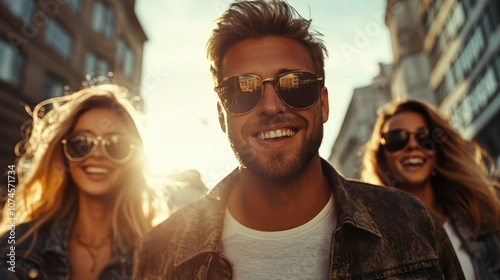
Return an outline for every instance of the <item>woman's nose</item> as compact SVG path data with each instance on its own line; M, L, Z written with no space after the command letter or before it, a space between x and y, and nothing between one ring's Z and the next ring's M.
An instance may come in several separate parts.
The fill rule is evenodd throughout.
M98 158L100 158L104 156L103 153L102 148L103 150L103 143L102 141L98 141L94 144L96 145L94 148L91 152L91 156Z
M416 136L414 133L411 133L409 136L409 141L407 145L409 147L415 148L420 147L420 146L417 141Z

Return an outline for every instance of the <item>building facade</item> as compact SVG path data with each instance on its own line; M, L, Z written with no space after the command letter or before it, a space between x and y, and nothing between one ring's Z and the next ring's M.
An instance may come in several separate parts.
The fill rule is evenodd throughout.
M437 106L441 114L448 118L466 139L473 140L480 144L492 157L496 164L500 166L500 107L500 1L496 0L387 0L386 23L390 31L393 50L393 75L391 79L391 87L394 99L416 98L425 100Z
M375 118L378 108L391 100L391 92L389 84L391 73L391 65L379 63L380 72L373 80L371 84L364 87L356 88L354 91L343 122L337 138L332 148L328 161L342 174L346 177L360 179L360 170L362 162L361 158L361 154L363 147L370 137L376 118Z
M428 55L424 52L423 47L425 35L425 31L418 15L418 10L421 0L388 0L386 8L385 21L390 33L393 56L392 75L390 79L390 84L393 100L404 100L411 97L427 100L436 105L434 94L429 85L429 78L431 69Z
M429 55L431 66L429 84L434 92L438 107L441 113L448 117L465 138L476 141L491 155L498 166L500 165L500 10L500 0L427 0L421 1L418 11L425 32L424 45L424 51Z
M25 105L31 108L41 100L62 95L67 91L75 91L81 88L81 83L89 73L96 75L107 75L112 72L116 83L129 88L133 94L139 95L142 68L143 50L147 37L134 11L135 1L130 0L0 0L0 167L3 171L7 166L15 163L14 147L24 136L22 127L29 118Z

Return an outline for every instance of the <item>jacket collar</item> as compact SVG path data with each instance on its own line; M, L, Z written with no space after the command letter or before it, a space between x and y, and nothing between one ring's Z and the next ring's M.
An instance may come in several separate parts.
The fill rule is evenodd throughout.
M74 221L76 214L76 207L74 207L59 221L54 223L49 230L49 235L45 243L44 251L49 252L54 252L58 254L64 255L68 254L67 242L65 241L68 239L70 228Z
M233 185L239 178L239 170L236 168L220 182L206 195L195 203L190 206L191 208L185 211L190 211L191 215L186 215L186 229L183 233L174 263L175 267L181 265L185 262L199 255L212 252L222 253L222 240L221 240L225 211L228 198ZM200 229L204 232L200 234Z
M182 234L179 247L174 262L174 266L179 266L192 259L205 253L222 253L222 240L221 240L225 210L229 194L235 181L239 180L239 171L236 169L226 177L209 193L202 199L191 205L189 210L183 209L194 215L186 215L186 229ZM338 219L337 228L348 225L370 233L381 238L381 234L361 199L357 194L350 186L351 182L346 180L339 175L329 163L322 159L321 160L323 172L329 181L329 183L333 190Z
M370 233L380 238L383 237L382 236L377 226L366 208L362 198L357 194L356 189L352 187L353 182L345 179L336 172L336 171L329 163L322 159L322 166L323 172L329 181L329 182L334 194L335 204L338 219L337 224L337 228L348 225Z

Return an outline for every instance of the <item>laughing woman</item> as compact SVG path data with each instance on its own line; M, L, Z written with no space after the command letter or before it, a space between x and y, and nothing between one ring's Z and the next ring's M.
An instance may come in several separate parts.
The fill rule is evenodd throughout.
M18 185L15 191L15 212L11 213L6 205L3 210L0 230L5 233L1 238L0 279L131 279L133 254L143 234L151 228L157 211L156 195L147 185L144 175L142 142L139 131L137 112L126 97L127 91L123 88L109 84L90 87L69 95L48 100L36 106L33 112L32 131L17 165ZM9 239L12 235L9 228L10 217L16 219L15 236ZM9 262L12 258L6 255L15 251L15 262ZM47 105L54 107L48 113L42 114Z
M362 180L381 185L393 186L416 196L440 218L454 247L467 279L500 279L500 215L499 184L489 176L487 168L483 164L484 157L473 143L464 140L454 128L432 107L423 102L410 100L405 102L390 104L380 112L370 140L367 145L363 161Z

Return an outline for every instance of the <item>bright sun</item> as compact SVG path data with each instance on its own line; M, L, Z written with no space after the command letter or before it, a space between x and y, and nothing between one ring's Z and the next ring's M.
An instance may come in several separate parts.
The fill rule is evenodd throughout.
M213 121L197 119L195 114L182 114L174 108L166 109L164 105L157 108L153 105L148 110L147 120L144 140L145 144L145 150L149 163L149 169L153 175L160 176L173 172L188 169L195 169L201 173L202 179L207 187L211 188L228 174L237 166L237 162L232 151L225 135L221 130L217 120ZM216 116L216 109L213 105L214 114ZM169 104L155 102L152 104ZM167 115L166 111L170 111Z

